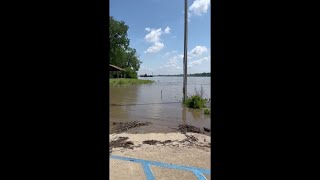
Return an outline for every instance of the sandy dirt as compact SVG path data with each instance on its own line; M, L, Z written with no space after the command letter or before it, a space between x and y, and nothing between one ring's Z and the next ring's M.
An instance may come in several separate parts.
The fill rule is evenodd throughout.
M122 143L126 145L122 147L114 147L110 150L111 155L115 155L135 158L174 164L188 166L192 166L200 168L210 169L210 157L211 139L210 134L192 133L190 132L182 133L177 130L173 131L169 127L166 131L163 126L162 132L153 132L154 127L150 127L151 125L148 127L137 127L121 133L114 133L109 135L110 142L115 142L120 139L124 140ZM110 179L146 179L144 173L140 164L125 161L110 159ZM163 168L151 166L151 169L156 179L197 179L191 172L187 171ZM210 179L210 175L205 175L207 179Z

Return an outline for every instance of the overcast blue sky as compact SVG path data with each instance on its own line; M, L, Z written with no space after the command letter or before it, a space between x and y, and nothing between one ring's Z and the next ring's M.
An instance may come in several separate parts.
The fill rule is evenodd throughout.
M156 75L161 74L183 74L183 59L184 37L184 0L110 0L110 15L119 21L123 21L129 26L128 35L130 42L130 47L135 48L142 63L138 74L152 74ZM188 0L189 21L188 26L188 73L195 73L210 72L210 12L210 0Z

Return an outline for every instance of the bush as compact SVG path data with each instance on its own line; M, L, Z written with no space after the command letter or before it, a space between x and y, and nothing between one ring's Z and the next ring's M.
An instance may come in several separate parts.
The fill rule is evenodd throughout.
M202 96L196 95L194 95L190 97L187 97L185 101L183 102L187 107L199 109L202 108L204 108L206 104L206 100L201 97Z

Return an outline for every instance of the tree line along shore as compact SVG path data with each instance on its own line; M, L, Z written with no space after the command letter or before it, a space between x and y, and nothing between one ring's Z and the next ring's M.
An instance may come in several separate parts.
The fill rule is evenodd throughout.
M208 73L204 72L205 73L199 73L189 74L186 76L191 77L211 77L211 73L209 71ZM162 77L171 76L181 77L185 76L183 74L175 75L151 75L143 74L145 75L140 75L140 77L155 77L164 76Z

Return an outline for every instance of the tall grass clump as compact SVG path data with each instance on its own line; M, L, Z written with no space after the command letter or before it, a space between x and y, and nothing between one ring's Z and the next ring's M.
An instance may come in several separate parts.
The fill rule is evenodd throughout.
M190 97L186 97L186 99L183 103L188 107L192 108L199 109L206 107L205 104L206 104L206 100L202 98L200 97L202 96L197 95L193 95Z
M202 85L201 86L199 92L195 87L195 94L201 97L202 98L203 98L204 92Z
M195 87L195 95L193 95L190 97L186 97L186 100L183 101L183 104L188 107L191 108L199 109L204 108L206 107L207 99L205 98L203 98L204 92L202 85L201 86L200 90L197 90Z

